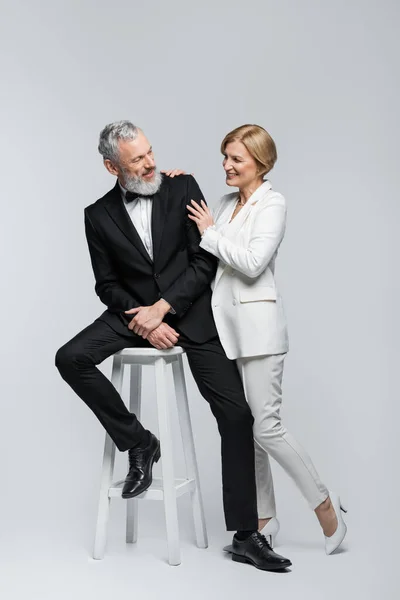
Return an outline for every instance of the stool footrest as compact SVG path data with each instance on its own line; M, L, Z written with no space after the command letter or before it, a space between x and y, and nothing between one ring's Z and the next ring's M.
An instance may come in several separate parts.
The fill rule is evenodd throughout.
M134 498L140 499L155 500L164 500L163 483L162 478L153 478L152 486L147 490ZM175 479L175 484L174 486L176 497L179 497L186 493L194 491L196 485L194 479ZM111 486L108 493L109 498L121 497L122 489L125 480L114 482Z

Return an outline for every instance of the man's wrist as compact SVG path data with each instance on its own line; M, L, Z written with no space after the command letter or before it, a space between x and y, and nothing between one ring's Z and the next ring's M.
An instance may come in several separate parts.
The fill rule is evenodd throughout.
M156 307L157 310L162 318L170 311L171 307L171 306L167 301L162 298L156 302L153 306Z
M172 305L162 297L160 298L165 301L169 306L169 310L168 313L174 315L176 315L176 312Z

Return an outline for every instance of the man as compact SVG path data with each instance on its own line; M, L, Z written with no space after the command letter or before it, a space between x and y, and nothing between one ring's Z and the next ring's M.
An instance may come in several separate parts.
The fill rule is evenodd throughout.
M105 428L120 451L128 451L130 468L122 492L124 498L135 497L151 485L153 463L160 458L159 440L143 427L134 414L130 413L112 384L95 366L122 348L151 345L158 349L170 348L178 343L185 349L191 371L202 395L209 403L218 424L222 446L223 498L227 530L237 530L233 542L233 559L250 562L259 568L267 570L286 568L291 562L274 553L257 530L257 519L252 418L235 363L228 360L219 341L212 314L210 283L216 271L216 259L199 247L200 237L196 226L188 217L186 206L192 199L200 202L202 194L193 176L163 177L157 170L151 145L142 131L127 120L106 125L100 135L99 149L107 170L118 178L115 187L99 200L85 209L86 234L96 283L94 289L107 308L104 313L57 352L56 363L62 377L91 409Z

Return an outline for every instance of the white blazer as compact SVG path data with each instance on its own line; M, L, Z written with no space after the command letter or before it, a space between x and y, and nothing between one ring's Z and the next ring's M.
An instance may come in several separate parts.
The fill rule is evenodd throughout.
M279 246L284 236L286 219L286 205L284 197L279 193L272 190L270 182L266 180L252 195L231 223L229 222L237 202L238 194L234 193L224 196L215 212L215 224L204 232L200 246L218 258L220 262L213 285L212 308L214 317L222 345L229 359L284 353L288 351L288 338L286 321L281 298L276 288L274 277L275 260Z

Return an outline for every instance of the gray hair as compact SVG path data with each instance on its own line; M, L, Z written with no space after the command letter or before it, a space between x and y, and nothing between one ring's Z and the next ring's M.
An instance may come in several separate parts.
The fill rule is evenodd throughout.
M121 140L126 140L131 141L137 138L140 129L131 122L127 120L122 120L106 125L100 134L98 149L99 153L103 156L103 160L108 159L114 163L118 163L119 153L118 142Z

